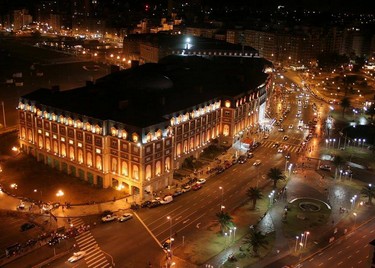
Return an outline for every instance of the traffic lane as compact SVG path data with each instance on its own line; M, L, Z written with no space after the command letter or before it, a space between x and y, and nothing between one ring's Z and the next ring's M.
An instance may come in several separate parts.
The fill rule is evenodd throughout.
M374 232L374 224L372 224L370 228L367 228L360 230L362 228L356 230L353 234L341 240L322 252L315 256L307 260L303 264L313 265L311 267L344 267L342 268L351 267L365 267L367 260L369 252L369 244L373 239L370 234Z
M158 264L163 252L160 246L152 236L146 231L144 226L134 214L133 218L125 222L112 222L104 224L101 224L91 230L93 236L101 248L106 254L105 254L110 263L110 259L107 254L109 254L113 257L115 264L119 265L122 267L144 267L147 261L151 261L151 263Z

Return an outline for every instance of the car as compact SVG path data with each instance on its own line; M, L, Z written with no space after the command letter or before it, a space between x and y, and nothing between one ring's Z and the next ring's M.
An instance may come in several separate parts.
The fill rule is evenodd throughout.
M68 259L69 260L67 261L72 263L77 261L81 259L86 255L86 251L77 251L79 252L74 252L72 256Z
M285 156L286 159L290 159L291 157L290 153L289 153L286 155Z
M290 126L289 124L289 129L292 129L293 128L293 124L291 124Z
M284 128L279 128L278 131L280 132L284 132Z
M198 184L202 184L206 183L206 180L203 178L199 178L201 179L198 179L196 183Z
M247 157L245 155L241 155L238 160L239 163L242 164L246 162L247 161Z
M51 246L55 245L59 243L61 238L59 237L54 237L52 238L48 241L48 245Z
M118 216L118 221L121 222L123 222L129 220L133 218L133 214L129 213L126 213L122 214L119 218Z
M256 160L253 164L253 166L259 166L261 164L261 160Z
M278 142L274 143L271 147L272 148L278 148L279 147L279 143Z
M320 164L319 169L327 171L331 171L331 166L327 165L321 165Z
M22 230L20 231L26 231L35 227L35 224L31 223L23 223L25 224L21 225L20 229Z
M224 172L225 168L221 166L217 168L216 174L220 174L220 173ZM225 167L228 168L232 166L233 165L229 162L225 164ZM189 191L190 189L186 191L184 191L184 190L183 188L183 192L185 192Z
M192 188L195 192L196 191L202 188L202 185L201 184L197 184L197 183L193 185Z
M284 141L288 140L290 138L286 135L284 135L283 138Z
M155 199L153 200L152 200L148 206L148 208L154 208L160 206L161 206L161 204L160 200Z
M283 153L283 148L281 147L278 148L278 153Z
M17 206L17 210L24 210L25 209L25 205L24 202L21 201L19 205Z
M254 157L254 154L250 152L247 153L247 158L250 159Z
M163 249L167 250L170 249L170 248L174 241L174 240L173 236L172 238L169 238L165 240L162 244Z
M181 188L176 188L176 189L172 196L175 197L181 195L183 192Z
M263 138L266 139L270 138L269 137L269 134L265 134Z
M147 200L143 202L142 201L141 206L143 208L148 207L148 205L152 202L149 200Z
M182 192L185 192L183 193L187 192L191 190L191 186L190 185L186 185L182 188Z
M164 205L172 202L173 200L173 196L169 195L165 196L160 202L163 206Z
M109 214L105 216L101 219L103 223L110 222L115 220L118 218L113 214Z

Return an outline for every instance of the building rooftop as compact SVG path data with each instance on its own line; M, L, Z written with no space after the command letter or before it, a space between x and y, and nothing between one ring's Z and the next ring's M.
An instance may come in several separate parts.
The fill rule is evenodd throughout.
M55 91L48 89L40 89L21 97L36 102L36 106L44 105L52 108L90 117L102 120L111 120L141 128L165 122L171 114L185 111L194 107L199 108L203 104L211 100L216 100L226 97L232 97L253 91L267 79L267 74L263 73L264 65L270 63L260 58L246 59L223 57L206 58L191 56L168 56L156 64L145 64L138 67L113 73L97 80L95 84L66 91Z

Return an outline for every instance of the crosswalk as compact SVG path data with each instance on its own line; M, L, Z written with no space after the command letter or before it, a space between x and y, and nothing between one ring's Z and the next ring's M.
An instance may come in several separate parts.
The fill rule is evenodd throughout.
M284 148L284 152L296 153L300 151L301 146L299 145L297 145L291 144L286 141L284 142L278 142L279 143L279 147L278 148L282 147ZM272 148L276 150L277 150L275 146L275 148L272 147L276 142L271 140L261 141L261 147L268 148Z
M88 268L110 268L112 267L108 260L92 235L90 231L86 231L74 237L75 239L80 251L86 251L86 255L83 257L86 263ZM75 218L71 220L72 224L77 227L85 224L81 218Z

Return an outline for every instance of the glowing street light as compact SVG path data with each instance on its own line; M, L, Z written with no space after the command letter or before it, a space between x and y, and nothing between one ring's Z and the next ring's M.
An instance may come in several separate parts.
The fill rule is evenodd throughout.
M219 187L219 188L221 191L221 202L220 207L221 211L225 208L224 205L223 200L223 196L224 192L222 191L224 191L222 186Z
M58 197L64 196L64 192L62 190L58 190L58 192L56 194L57 198Z
M305 239L304 246L306 249L308 235L311 233L308 231L306 232L305 233Z
M296 236L295 250L296 253L297 250L298 243L299 239L299 236Z

